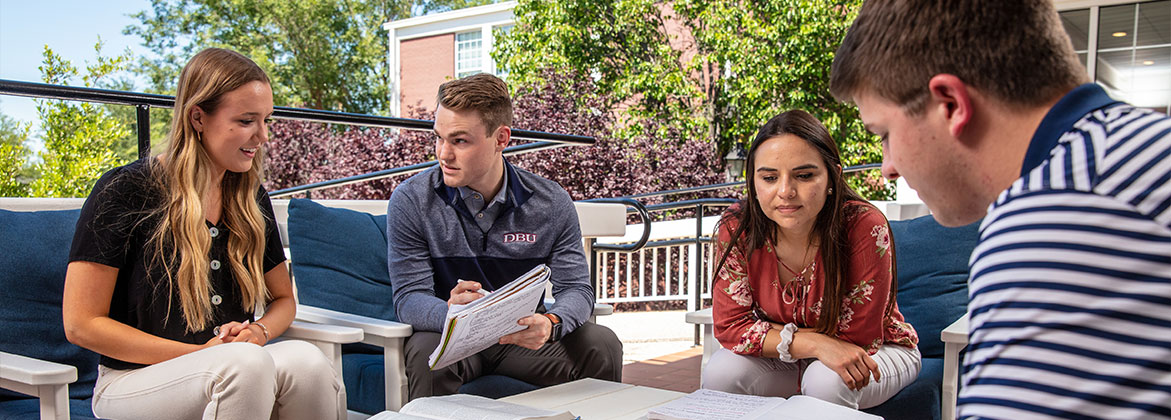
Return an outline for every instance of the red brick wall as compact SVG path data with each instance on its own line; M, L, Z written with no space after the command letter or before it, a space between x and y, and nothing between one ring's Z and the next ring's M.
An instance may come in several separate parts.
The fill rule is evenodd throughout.
M454 77L455 58L454 47L454 34L443 34L429 37L401 41L399 54L401 73L400 97L401 101L400 116L407 117L408 105L417 106L420 102L425 109L434 110L436 93L440 84Z

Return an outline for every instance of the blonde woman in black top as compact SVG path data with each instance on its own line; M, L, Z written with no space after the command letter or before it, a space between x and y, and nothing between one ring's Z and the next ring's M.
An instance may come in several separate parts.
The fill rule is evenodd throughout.
M102 355L93 400L94 413L103 418L134 419L192 419L341 418L344 389L326 357L313 345L298 341L267 344L286 330L296 315L293 291L270 202L260 183L263 144L268 140L267 120L274 110L269 78L255 63L234 51L207 48L193 57L180 74L168 149L162 154L110 170L98 181L83 208L71 250L64 295L63 318L68 340Z

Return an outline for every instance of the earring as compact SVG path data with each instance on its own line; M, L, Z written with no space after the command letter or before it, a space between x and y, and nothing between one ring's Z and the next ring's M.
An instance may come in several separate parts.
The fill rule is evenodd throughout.
M202 139L201 135L202 133L198 131L196 132L197 138L197 142L202 143Z
M833 189L831 186L828 190L828 194L831 195L833 194Z

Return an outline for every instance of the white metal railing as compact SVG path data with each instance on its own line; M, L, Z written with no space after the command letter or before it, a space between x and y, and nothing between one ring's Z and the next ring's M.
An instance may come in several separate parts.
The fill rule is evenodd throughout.
M714 262L718 256L713 254L710 238L719 216L706 216L698 227L695 218L652 223L648 243L640 249L632 252L594 249L596 259L593 267L597 281L596 298L599 303L649 302L675 300L686 301L687 311L701 310L703 301L712 298L711 282L714 275ZM922 203L902 203L886 201L871 201L891 220L907 219L927 214L927 208ZM632 225L627 227L627 236L603 243L618 244L632 243L642 235L642 225ZM702 267L702 275L696 277L697 267ZM703 260L697 263L696 256ZM703 246L698 253L697 246Z
M709 299L711 295L710 285L712 276L711 257L712 243L703 243L698 256L704 259L702 275L696 277L697 246L692 238L683 240L693 243L649 244L636 252L600 252L597 257L598 303L645 302L675 300L686 300L688 310L697 310L700 306L695 290L700 287L699 300Z

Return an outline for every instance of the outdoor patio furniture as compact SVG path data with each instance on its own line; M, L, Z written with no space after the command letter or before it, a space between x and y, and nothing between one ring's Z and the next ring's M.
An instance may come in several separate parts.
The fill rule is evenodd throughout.
M5 303L0 306L0 419L25 419L38 417L45 419L93 418L90 401L97 374L98 355L68 342L65 337L61 312L64 281L70 247L83 199L0 198L0 290L4 291ZM313 343L334 361L335 368L341 369L340 344L361 341L362 330L297 322L283 335L281 339L302 339Z
M978 240L978 222L960 228L944 228L928 215L908 220L894 220L890 222L894 240L898 279L898 302L901 313L915 328L919 336L919 349L922 355L922 368L917 379L885 403L863 411L890 419L954 419L959 353L966 343L966 322L968 259ZM705 365L711 353L719 344L713 334L711 308L686 314L685 321L704 326L704 353L701 363Z
M345 346L343 360L345 382L350 410L369 414L398 409L405 402L407 386L403 345L412 332L410 325L397 322L393 304L393 291L387 270L386 201L370 200L319 200L294 199L289 201L275 200L274 205L278 220L286 220L282 227L288 241L299 302L298 319L303 321L362 328L366 334L361 344ZM623 236L626 226L626 206L621 203L576 203L583 238ZM463 385L459 392L497 398L537 389L535 385L501 375L487 375ZM595 305L594 316L611 314L613 309L608 305Z

